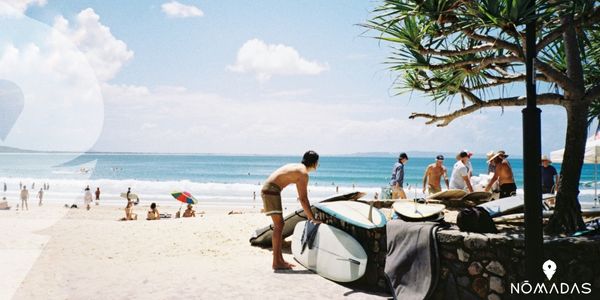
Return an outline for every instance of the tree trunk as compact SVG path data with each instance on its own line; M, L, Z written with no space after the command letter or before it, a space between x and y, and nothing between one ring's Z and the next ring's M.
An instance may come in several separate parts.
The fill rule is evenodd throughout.
M585 150L587 131L587 113L589 106L588 102L578 99L569 101L565 107L567 112L567 127L564 156L560 174L559 191L556 198L556 204L554 213L545 229L547 233L555 234L564 233L572 233L584 226L580 206L578 199L579 189L579 185Z

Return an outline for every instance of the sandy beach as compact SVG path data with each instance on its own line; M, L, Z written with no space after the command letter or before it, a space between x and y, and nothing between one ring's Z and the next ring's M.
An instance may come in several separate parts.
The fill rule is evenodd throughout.
M0 265L5 266L0 284L0 299L210 299L214 298L245 299L272 297L277 298L384 299L387 295L377 295L356 290L325 279L299 266L290 272L276 273L270 267L272 257L270 250L251 247L248 240L253 230L268 224L269 219L255 210L244 209L242 214L226 214L232 209L227 207L197 208L206 212L202 217L153 221L141 220L124 222L116 220L123 216L123 208L115 206L93 206L89 212L84 209L68 209L52 203L41 207L32 204L29 211L0 211L0 227L4 233L0 243ZM159 207L161 213L175 213L180 206ZM144 217L148 206L136 207L135 212ZM286 260L294 261L288 249L284 255Z

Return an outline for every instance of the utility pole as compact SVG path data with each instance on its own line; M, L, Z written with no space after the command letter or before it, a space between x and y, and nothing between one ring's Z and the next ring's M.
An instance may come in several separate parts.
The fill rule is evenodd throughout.
M542 211L541 174L540 168L541 144L541 111L536 105L536 84L535 80L536 72L534 67L536 54L536 15L526 26L526 85L527 107L522 110L523 116L523 147L525 220L525 253L526 279L534 283L543 282L542 265L544 256L543 249ZM535 9L535 0L529 0L528 8ZM541 296L532 294L533 298L538 298Z

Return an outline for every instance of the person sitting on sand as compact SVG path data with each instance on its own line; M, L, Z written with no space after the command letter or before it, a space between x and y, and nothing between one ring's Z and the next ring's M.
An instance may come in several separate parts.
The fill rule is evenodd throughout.
M193 210L193 208L192 204L188 204L186 209L183 214L184 219L185 218L190 217L196 217L195 210Z
M133 213L133 203L130 201L129 201L125 209L125 218L120 219L123 221L132 220L137 220L137 214Z
M498 180L500 187L500 194L499 198L504 198L516 195L516 190L517 188L515 183L512 169L507 159L508 155L503 151L499 151L489 160L495 164L495 171L494 175L490 180L484 191L489 191L494 183Z
M157 207L156 203L152 203L148 212L147 216L147 220L159 220L160 218L160 214L157 208Z
M307 220L315 224L322 223L314 218L308 197L307 189L309 178L309 173L316 170L318 166L319 155L313 151L307 151L303 156L301 163L286 164L275 171L267 178L261 190L261 196L263 200L264 210L265 214L271 217L273 222L272 246L273 256L272 269L291 269L294 265L285 261L282 255L282 243L283 239L282 234L284 223L281 195L281 191L287 186L291 184L295 184L297 189L299 201L306 215Z
M428 165L425 172L423 179L423 193L425 193L427 187L429 195L434 194L442 191L440 181L443 175L446 185L447 189L449 189L449 181L447 175L447 169L443 166L444 156L442 155L437 155L435 163Z

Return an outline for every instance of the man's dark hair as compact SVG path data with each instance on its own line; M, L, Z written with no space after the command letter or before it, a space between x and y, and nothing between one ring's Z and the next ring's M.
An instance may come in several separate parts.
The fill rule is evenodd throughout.
M403 153L400 153L398 158L398 162L401 162L402 159L406 159L407 161L409 159L406 153L402 152Z
M310 167L315 166L319 159L319 156L315 151L309 150L303 156L301 163L305 165L306 167Z
M151 209L155 209L156 207L156 203L153 202L150 207Z

